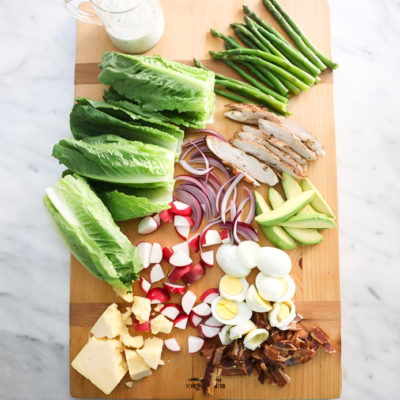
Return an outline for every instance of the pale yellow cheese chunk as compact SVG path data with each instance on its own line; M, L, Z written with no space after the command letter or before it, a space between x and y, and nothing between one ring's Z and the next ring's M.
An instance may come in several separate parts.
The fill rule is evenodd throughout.
M125 355L128 366L129 372L131 379L136 381L148 376L152 374L151 370L147 364L140 355L135 350L129 350L125 349Z
M72 367L85 377L106 394L110 394L122 379L127 372L128 368L122 354L122 347L120 342L114 339L108 340L102 340L92 336L87 343L71 363Z
M132 311L139 322L139 323L143 323L149 320L151 309L151 304L149 299L144 297L136 296L134 296L132 308Z
M131 317L130 317L126 319L125 324L126 326L130 326L133 325L133 322Z
M133 301L133 293L129 292L125 289L118 287L112 286L114 287L112 287L116 294L120 297L125 301L129 303L132 303Z
M106 309L96 322L94 326L92 327L91 332L95 337L100 338L114 338L117 336L119 336L124 327L124 323L121 312L117 309L117 304L113 303Z
M127 327L124 327L123 331L121 332L120 339L124 346L128 347L132 347L139 348L143 346L144 342L143 336L140 335L136 336L131 336Z
M169 334L171 331L173 327L173 322L166 318L163 314L159 314L158 316L151 320L150 324L151 326L151 331L153 334L164 333Z
M145 343L142 349L137 350L137 352L152 369L157 369L160 362L163 346L163 340L156 337L145 339Z

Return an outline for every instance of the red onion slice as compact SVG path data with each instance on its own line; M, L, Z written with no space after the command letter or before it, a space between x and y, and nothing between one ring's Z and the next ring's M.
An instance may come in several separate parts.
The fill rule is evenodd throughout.
M201 133L205 133L216 137L226 142L228 140L225 138L219 133L213 130L209 129L199 129L191 132L194 134Z
M246 217L246 219L244 221L245 223L250 224L253 220L255 216L255 213L256 209L254 193L249 189L245 186L244 185L244 190L246 190L249 196L250 200L250 206L248 214Z
M210 167L205 169L199 169L192 166L186 161L184 160L180 160L179 163L185 171L186 171L192 174L192 175L196 175L199 176L208 174L212 169L214 167Z
M236 216L238 210L236 209L236 205L234 201L232 199L230 202L230 210L229 208L230 216L230 220L233 221Z
M226 215L226 207L230 196L239 182L243 179L244 175L242 173L237 176L234 179L224 195L221 204L220 214L223 222L225 222L226 218L225 213ZM235 200L236 199L232 200L235 201Z
M189 183L183 183L178 187L182 190L184 190L195 197L195 198L199 200L200 204L205 207L204 208L205 217L208 221L210 219L213 213L213 210L212 205L210 199L205 192L200 189L196 186L193 185Z
M244 210L238 210L238 211L232 222L233 232L233 236L236 243L240 243L241 241L238 236L237 232L237 228L238 220L243 211Z
M203 217L203 210L200 203L196 197L189 193L178 187L175 191L174 196L177 200L181 201L186 204L190 205L193 215L193 220L194 224L192 229L195 233L197 231L202 221Z

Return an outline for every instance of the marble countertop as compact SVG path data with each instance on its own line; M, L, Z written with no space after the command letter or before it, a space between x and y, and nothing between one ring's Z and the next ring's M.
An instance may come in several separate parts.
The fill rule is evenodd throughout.
M61 169L49 155L53 144L69 133L67 118L73 102L73 80L76 25L64 10L60 1L49 0L31 1L14 0L0 4L0 124L1 128L0 165L0 399L27 399L56 400L69 398L68 335L69 268L67 251L55 234L44 211L41 200L44 190L59 178ZM400 3L393 0L335 0L331 2L333 54L342 67L335 73L335 106L339 178L340 240L343 328L343 388L342 399L399 399L400 343L399 267L400 207L397 197L400 193L399 97L400 87Z

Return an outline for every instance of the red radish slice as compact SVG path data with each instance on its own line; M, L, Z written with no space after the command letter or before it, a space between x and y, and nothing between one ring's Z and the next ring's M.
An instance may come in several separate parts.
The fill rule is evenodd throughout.
M188 216L190 215L192 211L190 206L189 205L178 201L173 201L175 202L170 203L171 209L170 207L170 212L174 214L184 216Z
M189 315L196 301L197 297L194 293L189 290L182 296L182 298L181 303L183 311L188 315Z
M200 234L196 234L195 236L191 238L188 242L189 246L194 252L198 252L200 248Z
M175 252L179 251L185 254L189 257L190 255L189 245L186 241L175 245L172 247L172 251Z
M168 263L170 259L170 258L174 253L174 251L170 248L166 246L165 246L162 251L163 251L163 256Z
M145 322L140 324L138 321L138 320L135 319L133 323L134 329L137 331L143 332L150 331L151 329L151 322L149 318L149 320Z
M221 329L220 327L216 327L208 326L204 324L200 324L198 328L201 335L206 338L212 338L216 336L217 336Z
M168 293L170 293L183 294L186 290L186 286L182 285L175 284L168 282L163 282L163 284ZM182 269L184 268L179 268Z
M165 276L164 272L160 264L155 264L152 268L150 272L150 279L151 283L154 283L159 281L163 279Z
M207 266L212 267L214 264L214 252L212 249L211 251L203 252L200 255L201 261Z
M183 267L192 263L192 259L184 253L180 251L175 251L169 259L169 263L174 266L179 267Z
M170 300L170 296L168 292L163 288L157 288L159 287L151 289L150 289L146 297L150 299L151 300L151 304L155 304L164 303Z
M231 239L229 229L223 229L220 234L222 243L225 244L232 244L232 240Z
M162 260L163 255L162 248L160 244L156 242L154 242L152 246L150 257L150 263L152 264L156 263L160 263Z
M201 238L201 246L204 247L212 246L214 245L221 244L221 237L218 231L210 229L211 230L206 230L203 234Z
M212 303L215 298L219 296L219 290L216 288L211 288L209 289L208 289L200 296L200 300L205 303L210 304Z
M170 338L165 340L164 339L164 344L167 349L173 352L179 352L181 349L178 343L175 338Z
M189 315L189 323L195 328L201 323L202 319L201 317L192 312Z
M188 339L188 352L191 353L195 353L199 351L200 351L204 344L204 339L199 337L193 336L189 336Z
M155 214L153 217L157 224L157 227L159 227L161 223L160 217L159 214Z
M181 277L181 278L185 284L189 285L193 283L202 278L205 274L205 267L200 263L198 263L193 266L190 266L190 270Z
M183 330L186 329L187 324L188 320L188 315L179 315L173 322L173 326L175 327Z
M174 214L169 210L163 210L163 211L159 213L159 216L160 220L164 222L164 223L168 223L172 222L173 218L174 218Z
M141 276L139 279L139 285L143 292L147 294L150 289L151 285L146 279Z
M224 326L224 324L215 319L213 316L211 316L204 322L204 326L205 325L213 327L220 327Z
M177 233L182 239L187 240L189 236L190 228L189 226L175 226L175 229Z
M158 227L157 221L153 217L149 216L148 216L144 218L138 223L138 233L144 235L149 234L155 231Z
M201 317L206 317L210 315L211 315L211 307L206 303L201 303L193 307L192 312Z
M175 282L180 279L187 273L191 270L192 266L190 265L186 265L188 266L180 267L176 267L171 270L168 274L168 278L171 282Z
M172 320L175 320L178 316L181 313L182 309L179 305L171 303L167 304L159 311L167 317Z
M149 267L150 263L150 259L152 248L152 244L149 242L140 242L137 246L138 251L142 262L143 269L145 269Z
M192 227L194 223L190 216L185 216L175 215L174 220L174 226L179 227Z

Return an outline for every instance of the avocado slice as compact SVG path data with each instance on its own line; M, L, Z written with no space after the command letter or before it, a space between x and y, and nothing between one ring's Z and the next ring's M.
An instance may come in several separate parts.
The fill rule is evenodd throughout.
M299 228L323 229L328 228L332 228L336 227L336 223L335 223L334 219L330 218L323 214L299 214L294 216L287 220L280 223L281 226Z
M311 189L310 191L306 191L301 194L300 195L286 201L279 207L275 210L258 215L255 219L260 225L270 226L275 225L287 220L294 215L306 205L312 201L314 193Z
M312 183L308 178L300 180L300 185L303 191L309 190L313 190L315 194L313 199L311 203L315 210L331 218L335 218L335 214L333 212L331 208L320 192L318 190Z
M296 243L284 230L284 229L277 225L273 226L265 226L259 225L262 232L267 239L273 244L279 248L285 250L290 250L296 248ZM254 195L256 204L256 215L257 215L271 211L271 209L265 200L259 192L254 191Z
M323 239L323 237L317 230L313 229L296 228L288 227L283 227L289 235L300 243L306 245L311 245L320 243ZM269 193L269 200L271 204L274 209L280 207L284 202L283 197L274 188L270 188Z

